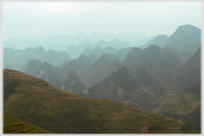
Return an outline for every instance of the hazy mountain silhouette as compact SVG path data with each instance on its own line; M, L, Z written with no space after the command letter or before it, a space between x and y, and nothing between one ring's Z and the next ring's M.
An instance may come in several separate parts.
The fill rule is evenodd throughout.
M118 58L115 58L113 61L111 58L108 54L104 54L94 62L90 67L85 70L80 72L79 75L80 79L85 82L89 85L93 85L98 82L99 82L103 79L110 75L111 73L115 71L120 67L122 66L122 64Z
M26 68L25 73L32 76L36 76L38 71L40 68L42 64L40 60L34 59L33 60L29 60L27 63L27 67Z
M123 64L127 67L129 68L130 66L135 65L142 59L144 58L148 61L154 66L155 66L159 69L173 69L178 67L181 63L176 55L175 57L174 54L169 51L169 50L165 48L165 49L160 48L158 45L151 45L144 49L140 49L135 47L130 50L127 55L123 61ZM162 66L164 62L165 63L166 63L165 60L167 60L171 63L167 64L170 66L168 67Z
M124 61L123 60L127 54L132 48L132 47L128 48L120 48L122 49L118 50L117 55L119 57L120 61Z
M192 85L192 84L200 81L201 79L201 75L200 77L201 73L201 48L199 48L189 60L180 67L178 69L175 74L176 78L174 79L176 84L177 84L177 87L184 89L190 85Z
M91 65L91 64L88 58L85 54L81 54L83 55L80 55L78 59L76 59L69 61L64 62L62 66L61 64L61 68L60 68L63 72L68 74L71 70L74 70L75 72L79 72L85 69Z
M150 41L143 45L139 46L139 48L144 49L148 47L150 45L155 44L162 48L164 48L166 46L168 37L165 35L159 35L155 37L153 38L155 39L150 40Z
M189 50L193 53L200 47L201 43L201 30L198 28L194 26L190 25L182 25L180 26L179 26L173 34L169 36L169 38L167 44L168 44L175 47L176 49L180 51L185 50Z
M54 66L59 66L66 60L71 60L71 58L67 52L57 51L52 50L46 51L41 47L29 48L25 50L15 50L11 48L4 47L4 68L8 68L18 70L24 72L26 69L27 61L29 61L31 59L37 59L43 62L47 61Z
M81 81L77 75L74 70L71 70L68 74L66 79L64 80L63 85L63 90L64 90L78 94L83 94L81 93L85 88L85 87L81 82Z

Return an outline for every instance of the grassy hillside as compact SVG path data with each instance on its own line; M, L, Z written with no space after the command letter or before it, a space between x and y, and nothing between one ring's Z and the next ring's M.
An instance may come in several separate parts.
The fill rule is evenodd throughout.
M10 70L6 69L4 72L4 94L8 91L5 86L13 80L14 80L18 83L14 84L9 84L14 90L5 98L4 107L4 112L9 114L12 116L25 122L33 124L39 127L54 133L186 133L184 132L194 133L195 131L190 128L185 129L185 125L177 121L162 115L150 113L143 111L138 110L118 103L103 99L86 98L66 91L62 91L55 88L50 85L41 79L32 77L17 71Z
M4 129L3 127L4 134L8 134L21 133L52 133L43 129L27 123L20 121L6 113L4 113L4 119L3 124L4 122Z

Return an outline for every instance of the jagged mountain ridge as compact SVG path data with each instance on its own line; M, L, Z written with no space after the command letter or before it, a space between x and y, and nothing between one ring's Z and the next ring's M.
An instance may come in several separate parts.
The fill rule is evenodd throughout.
M18 70L24 72L26 68L27 62L28 61L31 59L38 59L42 62L43 62L47 61L54 66L60 66L61 64L62 63L67 60L71 60L71 58L67 52L61 51L56 51L52 50L46 51L40 46L41 47L36 47L32 49L33 48L29 48L26 50L13 50L12 48L4 47L4 68L8 68Z
M165 67L159 67L159 65L161 66L162 64L160 63L165 62L164 59L168 59L171 63L170 63L172 66L166 68L166 69L171 68L177 68L181 63L178 58L178 57L173 55L173 53L166 48L164 49L161 48L157 45L151 45L144 49L140 49L135 47L130 50L126 56L122 63L127 67L129 68L130 67L133 65L137 65L138 62L144 59L145 59L154 66L157 66L158 69L165 69Z

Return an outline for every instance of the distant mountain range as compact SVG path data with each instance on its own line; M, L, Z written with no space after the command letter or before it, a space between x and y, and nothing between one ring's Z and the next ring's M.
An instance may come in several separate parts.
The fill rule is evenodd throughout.
M184 25L179 27L171 36L160 35L151 40L139 48L130 46L125 41L115 40L109 43L101 40L94 44L87 42L82 43L77 46L73 45L68 47L66 52L50 50L46 52L42 47L30 48L23 51L5 47L4 62L4 68L9 68L21 71L36 78L40 78L57 88L63 90L91 98L101 98L106 99L130 106L138 109L150 112L162 114L180 121L187 124L185 129L189 128L189 125L197 131L200 132L200 104L201 106L200 95L201 54L201 50L200 34L201 30L196 27L189 25ZM10 95L14 89L11 87L6 95L5 101ZM76 58L71 59L69 56L71 52Z
M96 54L98 55L96 56L100 56L105 53L116 53L118 49L125 48L131 47L130 46L130 44L128 42L122 41L115 39L113 40L109 42L108 42L101 40L98 41L94 44L90 43L92 42L87 42L87 41L78 45L79 46L73 45L68 46L65 50L66 51L73 57L71 58L77 58L83 53L87 55L87 56L91 54L97 55Z
M99 44L97 42L101 40L105 41L106 42L110 42L115 39L117 39L121 41L127 41L129 45L130 44L134 44L137 42L149 39L153 37L154 36L148 36L144 34L136 33L121 33L117 34L99 33L95 32L91 34L85 34L81 32L80 32L76 34L50 34L38 36L24 36L8 39L10 40L4 41L4 47L11 47L15 49L19 49L24 50L28 48L28 47L32 47L33 48L37 46L41 46L46 50L52 49L55 50L63 50L68 46L73 44L76 46L77 46L81 43L87 42Z
M64 61L68 61L72 59L71 58L67 52L63 51L57 51L51 50L45 51L43 47L39 47L31 48L30 47L25 50L14 50L13 48L5 47L3 49L4 54L3 58L4 58L3 66L4 68L8 68L21 71L25 71L27 63L30 59L38 59L43 62L47 61L54 66L58 66L59 67Z

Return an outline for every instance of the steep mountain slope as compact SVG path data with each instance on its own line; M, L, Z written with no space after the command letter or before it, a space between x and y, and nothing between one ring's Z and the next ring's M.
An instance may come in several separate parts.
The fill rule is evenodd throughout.
M159 114L160 113L166 116L173 118L177 120L181 120L184 123L189 125L197 131L200 132L201 130L201 123L200 125L201 117L201 111L200 107L201 103L201 87L200 82L199 82L192 85L186 89L181 93L177 95L174 95L177 93L173 91L169 91L158 103L153 106L155 106L155 110L159 110Z
M121 103L127 102L127 101L131 100L131 96L138 87L137 83L133 76L131 75L126 67L121 67L114 73L109 77L103 80L99 83L89 88L88 93L89 93L89 97L98 98L103 98L115 101Z
M136 61L140 59L140 56L139 56L142 51L143 50L135 47L131 49L126 56L122 62L122 63L128 68L136 63Z
M178 50L188 50L192 51L193 54L200 46L201 44L201 30L198 28L194 26L190 25L182 25L178 27L175 32L171 35L170 36L167 43L168 44L175 47Z
M159 35L154 38L147 43L139 47L143 49L144 49L148 47L149 45L153 44L157 44L158 46L163 48L166 47L170 50L175 51L178 57L179 55L180 59L182 59L183 62L187 61L195 52L200 46L201 44L201 30L198 28L194 26L186 24L187 25L182 25L177 28L175 32L168 37L164 35Z
M78 59L74 59L70 61L67 61L62 64L60 68L62 71L63 72L67 74L71 71L74 70L75 72L79 72L89 67L91 64L88 58L85 54L81 54Z
M201 45L201 30L198 28L194 26L190 25L180 25L173 34L169 36L169 38L167 42L168 47L177 50L178 53L177 54L182 58L184 62L188 60L196 51Z
M18 84L12 86L16 90L4 101L4 112L9 114L14 117L23 121L30 123L54 133L148 133L185 133L182 129L184 125L182 123L158 114L154 114L142 111L104 99L96 99L86 98L66 91L62 91L55 88L51 86L44 81L40 79L29 76L20 72L6 69L4 72L4 85L11 80L19 79ZM189 133L196 132L190 128L189 128ZM7 89L4 89L4 92L7 92Z
M59 89L68 91L73 92L78 94L82 94L82 92L85 88L84 84L83 84L77 75L74 70L77 70L78 67L75 67L80 65L80 68L82 68L82 64L85 68L86 67L88 63L89 66L89 61L85 61L88 60L83 56L85 55L81 55L81 57L77 60L73 60L68 63L70 67L66 67L64 68L69 68L64 70L64 71L59 69L58 67L54 67L50 64L48 62L44 62L43 64L38 60L30 60L27 65L26 72L29 75L40 78L44 80L55 87ZM73 62L78 62L76 63L71 63ZM38 64L40 65L35 65Z
M89 86L93 85L99 82L108 76L113 72L117 70L118 68L122 66L122 64L118 58L115 58L113 61L111 58L108 54L104 54L88 68L86 70L82 71L78 74L80 79L84 82Z
M201 58L200 60L201 56L201 52L200 47L189 60L180 67L178 69L175 73L174 83L176 84L177 88L181 89L182 90L186 89L186 88L195 83L200 82L201 78Z
M81 81L77 75L74 70L71 70L68 74L66 79L64 80L63 85L63 90L64 90L78 94L82 94L81 93L85 88L85 87L81 82Z
M63 82L66 78L66 75L61 72L58 68L54 67L50 64L48 62L44 62L40 67L38 70L37 74L34 76L40 78L46 81L50 84L56 87L56 88L63 89Z
M200 74L201 70L200 65L200 48L199 48L190 59L175 71L174 72L173 76L164 84L164 87L167 91L158 102L154 104L154 109L151 111L166 115L166 116L174 118L190 125L200 132L200 123L199 119L200 115L201 114L197 108L198 107L200 107L201 103L200 99L201 95ZM149 111L148 108L147 111Z
M201 132L201 121L202 123L201 118L201 107L199 106L197 107L191 112L185 115L184 114L181 118L183 119L181 119L183 123L188 124L194 129L198 132Z
M121 63L127 54L132 48L132 47L128 48L122 48L117 51L117 57L120 59Z
M89 88L88 92L89 96L89 97L98 98L104 98L128 105L133 107L140 108L147 105L152 103L158 99L164 92L160 86L158 88L157 86L149 76L146 70L143 69L141 78L140 76L139 76L135 78L129 71L125 66L124 66L120 68L110 76L106 78L99 83Z
M50 132L35 126L21 121L16 119L16 118L10 116L9 114L5 113L4 113L3 117L4 119L3 124L4 122L3 126L4 124L4 134L9 134L24 133L31 134L35 133L37 134L42 133L40 134L47 133L52 133Z
M135 47L130 50L126 56L122 63L127 67L129 68L131 66L135 65L143 59L145 59L155 67L156 67L161 70L168 69L174 69L178 67L181 63L177 56L174 56L174 54L166 48L164 49L161 48L157 45L151 45L144 49L140 49ZM167 67L163 66L166 62L166 59L169 62Z
M92 54L91 53L88 57L88 58L90 62L90 64L96 63L95 62L99 57L99 56Z

